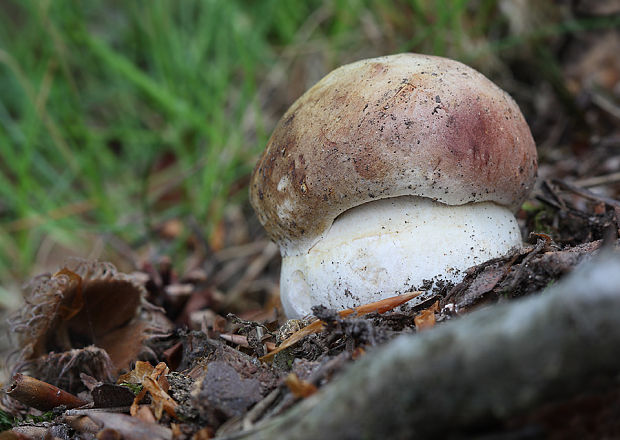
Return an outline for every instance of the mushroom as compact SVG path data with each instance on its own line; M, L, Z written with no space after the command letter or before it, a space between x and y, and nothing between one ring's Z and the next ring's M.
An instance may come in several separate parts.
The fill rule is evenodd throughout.
M514 214L533 186L537 169L536 147L526 121L513 99L479 72L459 62L435 56L402 54L357 61L334 70L299 98L279 121L251 178L250 201L269 236L279 245L283 259L281 273L281 300L287 317L298 317L310 313L312 306L320 304L336 309L349 308L443 281L460 282L467 268L502 255L523 244Z

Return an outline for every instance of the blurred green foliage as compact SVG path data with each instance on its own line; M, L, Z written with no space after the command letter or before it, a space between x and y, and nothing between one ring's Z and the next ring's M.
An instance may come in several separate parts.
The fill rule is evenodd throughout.
M261 99L257 93L265 78L284 53L296 53L303 39L315 42L333 68L357 53L375 55L411 50L471 60L492 44L514 46L522 37L498 41L496 36L505 34L506 24L498 10L498 0L421 0L399 1L359 0L199 0L136 0L132 1L90 0L11 0L0 3L0 283L28 276L43 248L55 244L88 250L91 237L118 238L131 248L148 241L155 228L167 219L176 218L194 223L208 237L227 204L245 201L244 182L272 129L273 121L264 122L265 109L271 105L268 94ZM183 249L179 246L165 250L173 255Z

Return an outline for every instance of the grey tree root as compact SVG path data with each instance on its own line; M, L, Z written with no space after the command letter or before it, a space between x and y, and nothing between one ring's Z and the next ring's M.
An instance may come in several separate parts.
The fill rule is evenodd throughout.
M578 269L564 281L535 296L483 309L421 334L402 336L354 364L332 383L285 414L256 427L253 431L241 433L228 438L285 439L439 438L462 434L490 422L506 419L546 402L570 396L587 389L590 383L613 385L620 381L620 256L608 254Z

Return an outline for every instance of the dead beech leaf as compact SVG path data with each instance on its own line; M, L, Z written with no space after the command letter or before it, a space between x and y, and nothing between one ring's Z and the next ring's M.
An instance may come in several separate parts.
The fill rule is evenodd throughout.
M160 386L155 380L150 377L144 379L143 385L148 392L150 393L152 401L152 409L157 419L161 418L162 413L162 409L172 417L176 417L176 408L178 405Z
M160 362L154 367L153 371L149 377L157 382L160 388L167 393L169 389L169 383L166 376L170 370L164 362Z
M536 237L544 240L546 245L549 245L554 242L550 235L543 233L532 232L531 231L530 236L534 236Z
M320 332L325 325L323 321L317 320L303 328L295 332L288 338L277 348L266 355L260 358L261 361L269 361L279 352L295 344L308 335Z
M148 362L141 361L137 361L133 370L129 371L129 372L119 376L117 383L122 383L124 382L132 384L142 384L143 379L151 375L154 371L154 367Z
M20 352L15 364L38 378L75 394L81 390L80 372L87 372L98 381L109 382L145 351L151 338L173 328L161 310L151 307L146 300L146 290L142 281L137 277L119 272L111 263L71 259L58 272L39 275L24 287L25 305L14 312L10 320L11 331L16 334Z
M130 409L130 414L134 416L138 415L139 408L139 404L145 396L147 392L151 395L151 409L157 420L161 418L163 411L176 418L176 409L178 405L167 393L169 386L166 376L169 370L165 363L161 362L154 368L149 362L137 361L133 370L119 377L119 383L123 383L138 384L144 387L135 398Z
M140 405L138 409L134 417L135 417L146 423L153 423L157 420L153 413L151 409L144 405Z
M431 328L436 324L435 316L435 312L437 312L439 307L439 303L437 300L433 305L419 313L415 318L414 316L414 322L417 330L420 331Z
M299 379L299 378L295 373L291 373L283 380L293 395L297 398L304 398L308 397L317 392L317 387L313 384L307 381Z
M423 292L415 291L399 295L357 307L352 309L346 309L339 312L339 316L343 318L355 314L359 316L375 312L380 313L384 313L391 310L420 295ZM317 319L305 327L295 332L278 347L266 355L260 358L261 361L267 362L272 360L277 353L293 345L298 342L306 336L312 334L317 333L323 330L325 323Z
M130 414L132 417L136 417L138 413L140 406L139 404L143 399L146 395L147 390L144 387L135 397L133 402L130 408Z

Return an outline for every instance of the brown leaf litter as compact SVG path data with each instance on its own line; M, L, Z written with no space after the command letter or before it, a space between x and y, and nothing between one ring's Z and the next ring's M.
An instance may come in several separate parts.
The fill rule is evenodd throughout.
M151 338L155 335L169 332L172 327L161 311L144 300L146 292L143 286L130 276L119 272L111 264L74 260L54 274L45 274L34 278L29 285L25 304L11 320L11 330L18 335L20 350L14 372L27 372L40 379L74 393L84 389L79 374L84 373L103 382L111 382L119 373L137 359L158 357L149 346Z
M58 382L66 386L62 391L78 390L77 402L86 404L81 408L61 412L52 426L64 426L82 433L97 433L98 437L119 435L128 438L200 438L247 429L260 421L282 413L302 399L314 394L348 364L361 356L369 356L368 351L400 334L426 330L481 305L535 293L602 249L604 240L572 246L559 246L546 234L536 234L537 243L507 256L470 268L462 283L432 292L415 292L341 312L315 307L316 319L309 322L291 321L275 328L268 322L249 321L231 315L225 327L227 337L215 339L205 331L165 330L170 327L158 327L160 334L124 331L123 326L143 328L143 318L159 311L146 304L142 296L126 295L131 307L116 306L125 313L115 321L119 327L112 328L100 319L91 320L93 327L87 335L95 335L88 347L79 347L81 332L87 325L79 320L88 318L95 310L85 313L91 299L105 315L112 310L103 298L104 286L112 285L133 293L134 282L115 271L110 277L117 281L88 281L85 268L104 267L111 272L110 266L83 262L69 271L80 274L78 278L63 272L43 279L57 287L53 292L64 292L41 305L32 299L28 310L20 312L20 317L33 315L34 306L51 313L22 338L22 359L18 365L43 379L57 371L58 365L49 361L59 343L50 332L59 327L67 334L64 356L71 359L71 369L93 371L91 359L79 354L93 352L105 354L109 360L104 374L97 377L83 374ZM106 348L95 345L108 332L125 335L118 343L127 345L135 355L132 369L116 367ZM150 363L138 360L149 337L159 350L148 353L160 363ZM273 364L267 364L258 359L267 342L280 345L268 355ZM45 406L27 399L20 399L21 404L43 409L67 403L58 399ZM162 361L165 352L177 359L174 372ZM128 386L140 386L137 396L128 391ZM248 342L252 337L259 344L253 346ZM414 304L403 308L402 304L412 300ZM112 294L117 303L121 299Z

